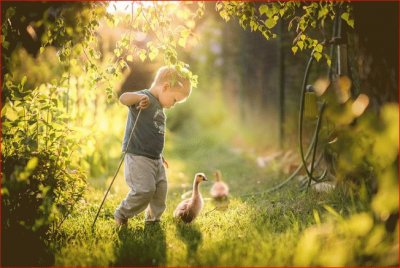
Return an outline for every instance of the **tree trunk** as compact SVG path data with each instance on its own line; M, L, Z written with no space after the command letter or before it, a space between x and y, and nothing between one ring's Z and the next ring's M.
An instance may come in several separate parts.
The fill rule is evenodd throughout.
M372 107L377 111L382 104L388 102L398 102L398 45L399 35L398 22L399 2L363 2L361 3L353 3L354 7L355 33L354 38L349 42L353 42L349 48L355 50L350 55L351 65L354 64L353 79L356 85L355 92L357 94L363 92L367 94L370 98Z

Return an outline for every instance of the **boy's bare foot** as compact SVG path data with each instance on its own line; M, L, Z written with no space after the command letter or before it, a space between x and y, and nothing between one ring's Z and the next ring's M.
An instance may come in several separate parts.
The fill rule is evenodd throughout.
M113 219L115 219L115 223L117 227L124 226L126 226L128 222L128 220L126 219L120 219L116 217Z

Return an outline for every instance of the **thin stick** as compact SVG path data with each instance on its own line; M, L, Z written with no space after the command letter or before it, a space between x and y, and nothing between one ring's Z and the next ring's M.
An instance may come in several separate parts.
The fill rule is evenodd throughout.
M111 188L114 182L119 171L126 154L126 149L123 153L117 169L111 182L104 196L101 204L98 210L92 225L92 230L94 230L95 224L96 222L102 207ZM142 109L140 109L133 127L129 138L128 140L127 149L129 146L129 144L131 140L131 138L137 124Z

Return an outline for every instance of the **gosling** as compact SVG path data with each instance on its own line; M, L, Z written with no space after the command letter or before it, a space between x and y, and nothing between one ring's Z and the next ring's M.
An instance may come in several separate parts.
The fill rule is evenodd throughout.
M217 170L214 174L214 175L216 179L215 183L213 185L210 190L210 195L216 200L222 200L227 198L229 193L229 188L227 184L222 181L221 176L222 178L221 171Z
M204 173L197 173L194 178L192 197L188 199L182 201L176 208L173 214L175 218L180 219L184 222L186 223L190 223L191 222L197 217L201 210L203 206L203 199L199 190L199 184L203 181L207 181L207 179Z

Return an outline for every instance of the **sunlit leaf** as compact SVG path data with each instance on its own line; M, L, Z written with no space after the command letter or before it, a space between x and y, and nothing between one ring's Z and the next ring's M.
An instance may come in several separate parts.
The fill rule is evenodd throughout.
M149 53L149 58L151 61L155 59L159 53L159 50L157 48L153 47L152 47Z
M297 46L301 49L299 50L303 50L304 46L304 42L303 41L298 41L297 44Z
M5 115L8 120L13 121L17 120L18 118L18 114L13 108L9 107L6 111Z
M24 86L27 80L27 76L23 76L23 78L21 80L21 85Z
M328 212L336 217L341 218L341 215L337 212L330 206L325 204L325 205L322 206L328 211Z
M251 31L256 31L258 26L256 22L252 20L250 22L250 27Z
M272 18L270 18L266 20L265 23L266 27L270 29L272 29L277 23L277 21Z
M34 157L30 159L27 164L26 169L29 170L34 170L38 164L38 158L36 157Z
M321 222L318 211L314 209L313 208L313 213L314 219L317 225L320 225L321 223Z
M346 229L353 234L359 236L364 236L370 231L373 226L373 220L371 216L367 213L359 213L361 214L356 214L351 217L346 224Z
M318 52L317 53L316 51L313 55L318 62L321 58L322 56L322 54Z
M320 250L320 241L318 238L318 230L314 228L310 228L305 231L301 237L297 245L294 258L294 264L297 266L309 266L312 262L313 260Z
M260 6L259 9L260 15L266 14L267 13L269 8L268 7L266 4L264 4Z
M352 19L350 19L350 14L348 12L344 12L341 16L342 19L345 20L350 27L354 28L354 20Z
M323 46L320 44L319 44L315 47L315 51L320 52L321 53L323 49Z

